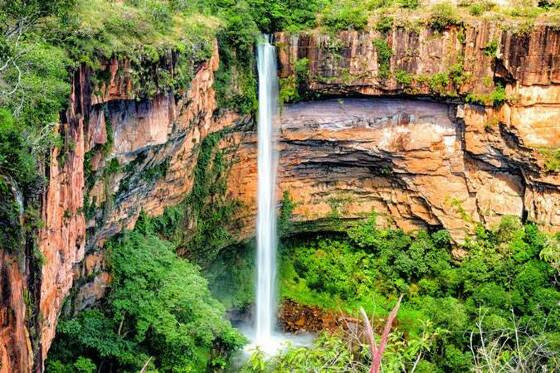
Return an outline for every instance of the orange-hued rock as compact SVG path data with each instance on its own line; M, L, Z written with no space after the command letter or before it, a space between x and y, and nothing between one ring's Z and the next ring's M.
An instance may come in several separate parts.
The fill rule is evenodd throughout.
M0 298L2 302L0 306L0 373L25 372L30 372L33 366L32 351L31 343L26 322L28 311L24 294L27 286L26 281L26 277L19 266L17 255L11 255L6 252L1 252L0 261L1 277Z
M200 66L191 83L190 88L184 95L178 98L170 94L160 94L152 99L136 100L131 95L131 84L124 74L117 74L118 69L129 69L129 63L112 60L106 65L112 79L93 94L89 82L91 71L84 67L75 74L66 123L62 124L61 133L74 145L63 165L58 163L58 149L53 149L49 171L49 185L44 197L42 213L45 226L39 232L38 245L45 258L41 273L40 299L40 349L34 352L40 362L44 360L54 336L57 320L64 300L77 277L92 278L76 291L74 312L90 306L104 296L111 279L105 268L103 252L93 250L101 246L106 239L126 228L132 228L141 211L154 215L161 214L165 207L174 205L181 201L192 186L191 172L196 162L196 146L210 132L218 130L239 120L237 115L228 114L218 118L213 117L216 106L213 84L215 71L218 66L217 45L213 57ZM169 163L164 177L151 181L142 180L142 175L147 169L164 161ZM117 194L120 183L131 175L122 172L131 162L135 179L130 190ZM89 160L94 179L93 185L87 185L84 173L84 160L88 151L92 155ZM113 157L119 162L121 171L105 178L102 172ZM95 207L102 216L86 221L84 214L84 200ZM109 146L109 153L98 151L99 146ZM108 195L117 195L118 200L107 202ZM113 144L106 145L110 137ZM86 256L86 247L91 252ZM86 227L89 231L86 241ZM112 131L109 137L107 129ZM136 158L140 154L141 162Z
M456 239L460 239L463 231L476 222L492 225L502 216L510 214L531 219L546 229L558 231L560 216L560 175L547 169L541 149L560 149L560 31L552 26L537 25L528 34L508 31L489 21L471 21L463 29L452 27L439 33L429 29L414 30L396 27L385 35L374 31L366 32L346 31L334 36L313 32L297 34L276 33L281 79L296 75L296 62L306 58L309 68L299 80L300 87L308 96L327 95L350 96L354 95L377 96L403 95L420 97L431 96L456 108L452 120L457 135L455 139L437 129L414 124L412 134L400 135L401 125L392 125L391 138L398 140L391 149L383 149L384 139L375 144L379 148L369 167L388 162L392 175L379 183L379 175L361 176L357 174L342 183L343 189L364 179L377 184L372 189L381 193L390 179L392 202L375 206L381 212L393 215L396 225L411 228L411 221L424 225L440 225L450 230ZM312 164L317 172L306 166L306 179L318 175L322 167L330 170L321 177L329 179L328 187L307 186L299 179L291 185L298 195L315 194L325 196L322 202L304 196L296 212L313 219L324 219L330 208L325 199L333 198L327 190L337 190L341 184L334 161L345 148L360 147L353 152L364 152L362 141L369 135L355 128L353 135L334 128L329 132L313 127L303 135L299 129L297 137L288 128L283 130L281 139L297 140L298 152L325 147L325 141L332 146L332 157L323 155L312 161L294 157L288 167L293 169L300 161ZM460 95L484 99L497 90L498 84L504 85L507 100L498 107L461 104ZM383 38L392 51L388 66L391 73L388 78L380 77L378 56L374 41ZM437 74L448 77L448 85L434 89L429 82ZM359 199L367 194L368 187L362 186L352 193L361 206L366 203ZM492 43L497 46L496 54L488 53L487 46ZM399 74L409 76L411 83L396 80ZM409 211L421 211L422 218L412 215ZM458 69L462 79L452 80ZM423 144L432 140L432 146L422 149ZM322 107L316 115L324 116L326 111ZM301 126L314 126L311 122L302 121ZM341 115L338 122L343 123L347 120ZM339 175L348 175L352 171L346 170ZM365 198L371 204L377 198ZM347 207L351 211L360 211L353 207Z
M39 305L40 319L40 351L48 351L56 329L57 319L65 297L68 293L73 283L73 267L83 259L85 246L85 220L82 212L84 185L84 161L85 147L83 118L78 114L83 108L82 98L77 94L76 85L83 84L83 75L79 72L75 80L70 100L70 106L67 113L69 120L63 124L62 133L75 144L73 151L69 152L66 160L63 165L59 163L59 148L54 148L51 153L51 161L49 167L49 184L43 200L42 218L45 226L38 231L38 246L44 258L44 263L41 269L41 275Z
M449 73L459 67L464 76L456 82L448 81L448 92L455 82L456 92L480 94L491 92L496 86L496 77L501 79L513 87L548 86L560 83L560 31L553 26L537 25L528 33L517 33L513 30L507 30L490 21L471 20L462 27L451 27L441 32L425 27L418 30L396 26L386 34L375 31L362 32L354 31L344 31L334 35L315 31L296 34L284 33L275 33L281 78L295 74L295 62L307 57L309 65L307 89L311 93L335 94L398 95L404 93L416 95L438 95L421 77L428 78L437 73ZM380 62L374 41L383 39L392 52L387 66L392 74L387 78L379 74ZM410 85L398 80L398 72L405 72L415 79ZM493 42L497 47L496 54L488 53L487 48Z
M127 228L132 228L141 211L145 212L149 215L160 215L166 207L175 205L182 201L193 185L192 170L196 164L198 146L207 134L231 126L240 119L238 115L229 112L219 117L213 117L216 107L214 87L214 72L218 67L217 45L213 57L200 68L193 79L188 92L178 100L171 94L158 96L151 100L138 101L128 100L108 103L109 117L113 131L113 145L107 159L116 158L119 162L121 170L111 177L108 183L102 178L98 177L87 198L99 208L98 215L88 222L88 227L96 228L88 238L88 247L100 246L105 239ZM155 180L145 180L142 175L155 167L159 167L166 162L165 175ZM108 209L105 203L107 191L116 197ZM103 108L99 105L94 105L91 111L99 113ZM124 183L128 183L127 189L121 188ZM127 166L132 170L127 173Z
M278 146L280 152L278 200L282 191L288 191L295 202L293 218L296 223L316 222L319 230L322 222L334 217L345 219L361 219L374 211L394 225L409 231L420 228L437 227L448 229L455 240L461 241L478 221L491 227L507 214L522 217L524 211L549 228L560 228L544 211L525 204L527 184L520 171L516 170L514 162L494 166L468 152L469 144L465 142L465 127L454 106L424 101L378 98L350 98L319 101L285 106L282 114ZM230 193L244 203L242 219L246 222L243 235L249 238L254 232L252 223L256 210L255 203L256 175L255 137L248 134L235 134L231 136L239 143L238 160L232 167L229 185ZM469 108L462 108L461 112L470 112Z

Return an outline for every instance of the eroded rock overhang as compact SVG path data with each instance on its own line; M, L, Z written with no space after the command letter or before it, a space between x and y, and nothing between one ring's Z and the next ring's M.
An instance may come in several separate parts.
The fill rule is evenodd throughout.
M301 223L301 229L331 229L333 220L344 221L364 218L375 212L385 224L397 226L408 231L429 228L447 228L456 241L461 241L479 222L489 227L498 223L503 216L510 215L527 218L553 226L558 225L558 216L553 214L559 190L552 186L546 193L535 192L544 185L526 180L532 164L523 164L523 149L505 141L498 128L491 138L479 127L484 125L473 120L477 107L398 98L367 97L330 99L286 105L282 110L278 148L280 152L278 200L286 190L295 201L294 220ZM230 193L245 204L243 221L249 222L255 216L254 193L256 186L255 136L250 133L232 133L230 138L239 145L230 178ZM469 148L485 145L488 153L472 153ZM553 210L538 208L544 205L552 206ZM247 223L246 236L252 233ZM505 150L511 152L511 157L504 156Z

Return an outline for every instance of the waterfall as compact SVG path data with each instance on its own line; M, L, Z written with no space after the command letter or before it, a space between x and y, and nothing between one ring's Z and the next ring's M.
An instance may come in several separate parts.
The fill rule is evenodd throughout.
M276 179L278 156L275 148L279 118L278 95L278 84L275 47L271 45L268 37L264 36L257 46L258 94L259 98L258 123L258 149L257 222L256 231L257 251L256 306L254 324L238 326L252 342L244 348L245 353L251 353L257 348L269 356L273 356L288 345L297 346L309 346L313 338L311 334L292 335L275 331L277 306L276 289L276 253L277 243L276 220Z
M276 249L277 243L275 198L276 192L276 169L278 157L275 148L275 129L278 117L278 105L277 101L278 87L275 47L271 45L267 36L264 41L258 43L257 50L257 64L259 80L258 101L258 196L257 206L258 210L257 219L257 271L255 343L260 346L266 346L271 343L273 331L276 320L276 298L275 294L276 262Z

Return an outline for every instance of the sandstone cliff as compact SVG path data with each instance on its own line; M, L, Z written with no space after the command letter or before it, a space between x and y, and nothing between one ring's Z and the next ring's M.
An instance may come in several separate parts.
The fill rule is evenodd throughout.
M418 31L395 28L385 36L376 32L344 32L337 36L314 33L276 35L281 78L296 82L304 102L284 106L278 146L281 154L278 198L287 190L295 201L295 229L333 229L332 223L362 218L376 210L386 222L409 230L425 227L445 227L458 242L478 222L490 225L506 214L534 220L552 231L560 227L560 178L546 158L560 143L560 31L541 25L528 34L517 34L480 22L438 33L428 29ZM38 371L47 354L65 298L72 293L70 309L79 310L101 299L111 279L105 271L103 243L114 234L133 226L142 209L153 216L180 202L192 188L198 146L208 133L228 128L220 146L230 149L229 197L244 203L238 214L241 229L234 231L235 239L248 239L254 232L256 177L256 139L253 127L233 113L217 113L213 84L218 62L216 45L212 59L200 65L187 91L138 100L131 96L126 61L111 60L103 68L111 78L100 87L92 87L92 71L83 66L74 77L70 106L59 127L66 144L64 155L54 149L48 169L49 185L43 200L42 217L46 225L40 230L38 247L45 259L37 286L28 290L28 269L18 267L17 260L6 253L2 256L1 372L30 371L34 362ZM373 41L383 39L392 51L389 60L381 60ZM35 298L37 317L25 307L24 293ZM507 99L494 106L493 96L502 84ZM296 61L308 60L302 76L296 76ZM495 54L487 51L495 44Z
M348 97L361 96L359 100L332 100L287 106L282 117L282 188L293 193L297 205L296 218L303 221L322 219L333 213L328 201L344 200L344 217L355 218L373 208L392 217L395 224L406 229L421 226L444 226L460 241L467 229L478 221L490 226L504 215L514 215L532 220L551 230L557 230L560 223L560 178L548 159L560 145L560 31L542 24L529 33L520 34L503 30L490 23L480 22L441 32L426 29L419 31L395 28L386 35L375 32L344 32L337 36L309 33L297 35L278 34L280 77L286 79L296 75L298 61L305 60L308 66L299 82L307 97L336 96ZM375 46L375 40L385 40L392 51L390 59L386 62L389 74L381 76L379 54ZM373 97L396 95L441 102L437 104L424 101L389 101ZM487 99L503 86L506 100L497 104ZM464 104L465 100L477 102L481 104ZM489 52L489 45L495 45L495 51Z
M95 72L83 66L74 74L69 108L62 119L59 132L64 136L65 146L61 149L53 149L48 170L49 183L43 199L42 218L45 226L38 231L38 247L44 258L37 289L27 289L26 274L19 270L17 258L12 258L6 252L1 264L4 275L1 280L3 292L1 343L2 347L1 373L31 371L33 366L40 371L55 333L56 325L66 297L74 284L76 304L82 309L103 296L111 278L104 271L103 241L124 229L133 227L141 211L151 215L161 214L165 207L174 205L181 201L192 186L191 172L196 162L196 149L201 140L210 132L237 121L236 115L226 113L217 118L213 116L216 106L213 84L215 71L219 64L216 45L214 53L211 59L200 65L186 92L179 94L162 94L149 99L138 99L132 96L129 66L126 61L111 60L102 68L111 77L99 87L94 87L92 81ZM36 291L33 307L37 310L27 309L22 294ZM36 312L41 315L27 327L31 314ZM30 337L30 329L36 334Z

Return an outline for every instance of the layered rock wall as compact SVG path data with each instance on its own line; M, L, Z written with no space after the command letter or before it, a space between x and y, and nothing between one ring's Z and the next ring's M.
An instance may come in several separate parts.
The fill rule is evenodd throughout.
M106 270L103 245L106 239L127 228L132 228L141 211L151 215L161 214L165 207L177 205L192 188L191 172L197 160L197 149L202 139L209 133L231 125L239 119L237 115L227 112L215 118L216 105L214 89L214 73L219 63L216 44L213 56L199 66L187 90L181 94L160 94L150 99L139 99L132 96L128 61L110 60L103 68L111 78L94 90L91 81L94 72L84 66L77 71L73 79L69 108L62 119L59 131L63 135L65 144L61 149L52 149L47 175L49 182L43 198L41 215L45 226L38 231L38 249L44 258L37 289L28 289L25 272L19 271L18 261L5 253L2 264L2 301L8 303L2 305L1 372L27 372L33 369L40 371L55 334L57 322L65 300L74 285L72 304L68 307L78 310L91 305L104 296L111 279ZM37 310L29 310L23 297L31 291L36 291ZM31 312L38 312L37 324L32 327L36 336L31 339L27 325Z
M123 68L122 62L114 60L105 68L112 72L111 78L96 96L89 88L88 71L81 70L76 77L65 127L66 141L75 144L63 167L54 160L51 164L50 181L43 208L46 225L39 233L39 247L46 259L43 269L40 300L41 324L41 348L45 357L54 336L56 322L64 301L76 279L88 277L93 279L76 287L79 308L90 305L104 295L110 276L105 272L104 255L98 251L106 239L127 228L132 228L141 211L151 215L160 215L166 207L175 205L181 201L192 186L191 172L196 162L197 146L208 133L233 122L237 117L231 116L216 120L213 116L216 106L213 84L213 75L218 66L217 45L212 59L200 65L185 95L161 94L151 99L138 100L128 96L130 86L117 71ZM152 177L143 177L155 169L159 171ZM56 149L52 159L57 159Z
M375 140L369 145L348 144L349 136L343 128L348 102L338 104L333 101L285 108L283 119L282 139L288 143L295 129L289 123L296 123L297 133L309 127L305 140L299 138L297 145L304 155L306 149L319 149L330 145L334 154L356 146L371 158L365 164L373 175L386 167L392 176L381 177L373 189L380 191L385 184L393 202L376 208L391 215L400 227L439 225L451 230L459 241L463 235L459 231L479 221L491 226L502 215L514 215L536 221L546 229L557 230L560 226L560 178L557 171L550 169L546 154L554 153L560 146L560 32L552 27L541 24L528 33L505 31L490 22L477 22L439 32L427 28L419 31L396 27L386 35L376 32L343 32L337 36L311 33L297 35L277 34L281 78L286 79L298 75L299 88L307 97L352 96L372 97L368 103L385 105L385 118L421 118L417 113L418 107L429 107L434 104L416 102L403 110L400 101L392 104L372 98L382 96L404 96L431 100L450 105L452 126L448 126L449 134L445 134L442 120L430 120L432 128L410 122L405 127L396 119L385 133L395 142L390 148L383 148L384 142ZM311 119L314 113L340 112L325 138L321 132L311 130L316 124ZM384 40L393 53L386 64L389 74L381 75L376 40ZM338 166L329 158L321 167L321 161L297 160L289 168L294 169L310 162L318 169ZM354 140L366 138L381 130L375 126L364 132L357 128ZM352 110L352 118L376 118L369 108L357 113ZM358 186L350 199L358 200L369 187ZM503 88L506 97L497 103L490 100ZM405 147L405 143L418 144L425 153L423 159L417 149ZM298 62L305 59L308 70L296 72ZM358 174L345 183L351 185L364 177ZM303 197L298 211L302 213L309 197ZM432 138L432 144L426 147L425 138ZM449 149L448 153L438 153L437 149ZM321 210L314 202L312 210ZM464 104L465 100L481 104ZM352 174L347 168L342 175ZM370 201L383 198L365 198ZM332 172L324 178L334 177ZM293 188L298 193L303 189Z

